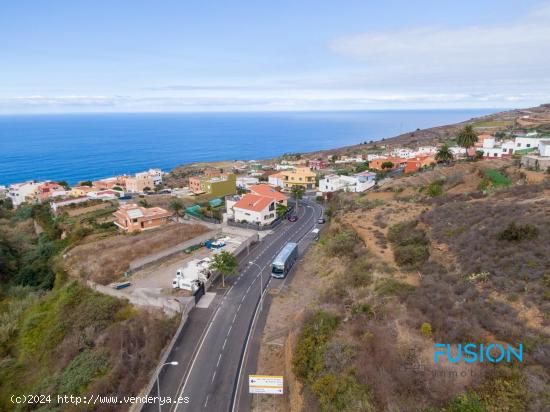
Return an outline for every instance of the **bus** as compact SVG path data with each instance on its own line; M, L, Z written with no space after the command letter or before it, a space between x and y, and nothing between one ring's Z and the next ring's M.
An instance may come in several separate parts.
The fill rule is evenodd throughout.
M284 278L291 268L294 263L298 257L298 247L297 243L288 242L283 248L274 260L272 264L272 271L271 276L275 278Z

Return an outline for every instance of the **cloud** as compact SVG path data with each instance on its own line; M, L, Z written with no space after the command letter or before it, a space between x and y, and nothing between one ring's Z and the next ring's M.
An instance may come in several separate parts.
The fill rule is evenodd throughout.
M354 60L365 67L371 84L379 82L386 84L392 81L396 86L416 81L416 88L425 87L468 87L473 88L477 86L484 90L498 91L512 86L516 91L526 87L545 87L547 92L550 84L550 26L550 3L545 3L511 24L503 24L499 26L470 26L459 28L451 28L438 26L424 27L416 27L390 32L370 32L337 38L329 46L334 53Z

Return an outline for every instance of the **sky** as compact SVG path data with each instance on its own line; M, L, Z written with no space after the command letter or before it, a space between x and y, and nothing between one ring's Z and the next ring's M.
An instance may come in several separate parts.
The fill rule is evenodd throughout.
M550 102L550 1L464 0L459 2L415 0L358 1L338 0L219 1L171 0L154 1L130 0L105 1L101 0L0 1L0 114L94 112L308 110L416 109L527 107Z

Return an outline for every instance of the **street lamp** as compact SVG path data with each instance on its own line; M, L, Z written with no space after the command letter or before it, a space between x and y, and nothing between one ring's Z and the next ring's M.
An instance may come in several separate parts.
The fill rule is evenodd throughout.
M262 274L263 270L257 263L250 261L249 260L249 265L253 265L257 266L260 272L260 312L263 308L263 278Z
M173 362L169 362L165 363L160 367L158 372L156 381L157 385L157 396L159 397L158 402L158 406L159 412L161 412L161 407L160 390L159 379L160 373L163 367L167 365L175 366L179 365L177 361L171 361Z

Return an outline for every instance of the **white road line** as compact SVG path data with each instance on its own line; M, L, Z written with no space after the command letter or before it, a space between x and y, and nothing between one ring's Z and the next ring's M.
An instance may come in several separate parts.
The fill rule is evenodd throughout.
M213 375L212 376L211 382L212 384L214 380L216 375L217 371L214 371Z
M206 408L209 398L209 395L207 395L204 405L204 408Z
M223 344L222 348L222 352L224 350L227 342L227 337L226 337Z
M220 352L219 356L216 366L217 367L218 367L221 360L222 355Z

